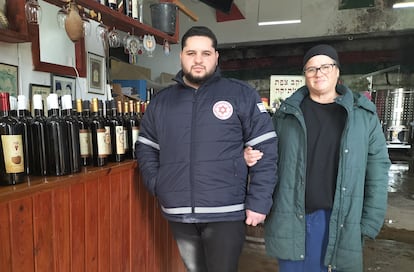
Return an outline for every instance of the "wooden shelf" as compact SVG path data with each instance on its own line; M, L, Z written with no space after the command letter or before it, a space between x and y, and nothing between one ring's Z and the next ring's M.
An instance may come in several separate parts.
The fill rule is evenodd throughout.
M102 21L107 27L111 29L114 27L122 31L132 33L137 36L142 36L146 34L154 35L157 43L162 45L166 39L170 44L174 44L178 43L178 31L175 31L174 37L163 32L148 25L140 23L140 22L118 11L110 9L110 8L95 1L87 0L76 0L76 3L81 6L88 9L93 10L97 13L100 12L102 17ZM43 0L45 1L58 6L61 7L68 1L56 0ZM177 15L176 29L178 29L178 17Z

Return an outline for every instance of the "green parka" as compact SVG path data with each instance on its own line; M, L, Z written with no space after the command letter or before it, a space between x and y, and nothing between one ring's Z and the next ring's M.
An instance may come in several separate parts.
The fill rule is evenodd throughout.
M375 105L364 96L358 93L354 93L343 85L337 85L338 96L335 101L346 109L347 119L342 135L335 197L329 225L329 239L324 263L337 271L359 272L363 270L362 255L362 244L364 236L375 238L383 225L387 204L387 193L388 173L390 162L384 135L376 113ZM289 260L303 260L305 255L305 216L306 156L307 146L306 127L300 105L305 96L309 95L309 89L305 86L299 89L282 103L279 109L273 116L274 126L279 139L278 151L279 155L277 178L278 182L273 195L274 203L270 213L265 222L265 240L267 253L271 256Z

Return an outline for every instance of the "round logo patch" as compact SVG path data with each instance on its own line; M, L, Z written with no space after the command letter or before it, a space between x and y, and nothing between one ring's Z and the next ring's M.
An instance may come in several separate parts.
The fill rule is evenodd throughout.
M233 111L233 107L232 106L229 102L225 101L219 101L215 103L213 107L213 112L216 117L221 120L225 120L229 119L232 115Z

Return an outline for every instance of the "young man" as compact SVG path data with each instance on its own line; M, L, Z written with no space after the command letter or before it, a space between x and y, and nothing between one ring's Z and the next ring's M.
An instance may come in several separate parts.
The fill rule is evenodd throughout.
M245 237L245 224L256 226L264 220L272 205L272 193L276 182L277 138L269 116L257 92L247 84L240 81L221 77L218 65L217 41L215 35L207 27L192 27L182 36L181 64L182 68L175 77L176 84L160 91L151 101L141 123L136 154L144 181L150 192L157 196L164 215L169 221L183 260L188 271L236 272L240 255ZM250 146L267 152L258 163L250 169L250 182L247 182L248 169L243 156L244 146Z
M388 172L390 164L385 138L376 113L375 105L362 94L354 93L346 87L338 84L340 64L336 50L330 46L322 44L312 48L304 55L303 68L306 84L283 102L273 117L273 121L279 141L278 184L274 193L274 204L265 224L265 241L268 254L278 258L279 272L318 272L323 271L362 272L362 246L364 237L374 238L380 230L383 222L387 205L387 194ZM247 163L254 166L254 160Z

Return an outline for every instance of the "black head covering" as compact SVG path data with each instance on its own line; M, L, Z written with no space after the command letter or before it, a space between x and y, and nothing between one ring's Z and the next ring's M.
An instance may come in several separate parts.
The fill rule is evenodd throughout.
M317 45L308 50L303 59L303 67L305 66L309 59L317 55L325 55L333 59L336 63L337 67L341 66L340 65L338 56L337 52L332 46L325 44L319 44L321 45Z

